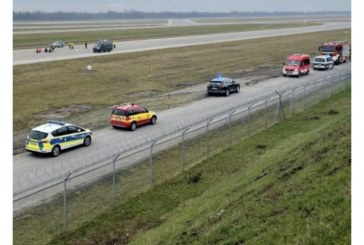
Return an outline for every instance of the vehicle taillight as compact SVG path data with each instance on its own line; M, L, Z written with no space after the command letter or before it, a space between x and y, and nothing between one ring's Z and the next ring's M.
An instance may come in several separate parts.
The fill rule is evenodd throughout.
M224 88L224 85L221 85L218 87L223 88Z
M41 140L42 143L49 143L49 140L45 139Z

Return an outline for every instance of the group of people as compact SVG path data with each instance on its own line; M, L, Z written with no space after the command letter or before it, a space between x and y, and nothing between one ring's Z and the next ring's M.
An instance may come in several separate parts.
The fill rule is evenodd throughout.
M44 52L46 52L50 53L54 51L54 48L52 47L48 47L50 48L44 48ZM36 50L36 53L41 53L42 52L42 48L38 47Z

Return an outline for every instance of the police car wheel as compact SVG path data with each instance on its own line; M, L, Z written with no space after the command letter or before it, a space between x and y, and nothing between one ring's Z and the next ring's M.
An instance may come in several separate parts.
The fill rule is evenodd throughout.
M240 89L239 85L236 89L236 93L239 93Z
M88 137L85 137L83 144L85 146L89 146L91 143L91 137L87 136Z
M230 92L229 93L229 89L226 89L225 94L225 96L229 96Z
M154 115L151 120L151 124L154 125L155 124L157 119L156 118Z
M53 157L57 157L60 153L60 147L58 146L54 146L52 149L51 153Z
M137 125L134 121L131 125L131 130L134 131L136 130L137 126Z

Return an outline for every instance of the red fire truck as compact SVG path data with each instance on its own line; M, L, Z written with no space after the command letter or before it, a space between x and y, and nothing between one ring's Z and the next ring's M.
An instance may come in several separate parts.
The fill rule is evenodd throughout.
M332 42L323 43L319 46L319 50L321 55L330 55L332 58L335 64L337 64L345 62L350 61L351 57L351 48L349 42L345 41L336 41Z

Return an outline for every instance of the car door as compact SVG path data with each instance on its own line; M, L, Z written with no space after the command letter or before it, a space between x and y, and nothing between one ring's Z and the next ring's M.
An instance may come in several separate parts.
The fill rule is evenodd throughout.
M60 149L66 149L72 146L67 136L68 132L67 126L65 126L60 128L53 133L52 133L55 137L55 138L51 140L51 144L54 145L58 145L62 148Z
M233 90L231 80L225 80L224 82L224 86L228 91L229 89L229 93L230 92Z
M83 144L83 139L84 139L82 131L79 127L72 125L68 126L67 127L68 130L67 137L69 143L69 147L71 147Z
M146 108L142 107L141 108L140 112L142 123L144 124L148 124L150 122L151 118L151 116L149 112Z
M232 87L234 91L237 91L237 87L238 87L237 83L234 81L232 81Z

